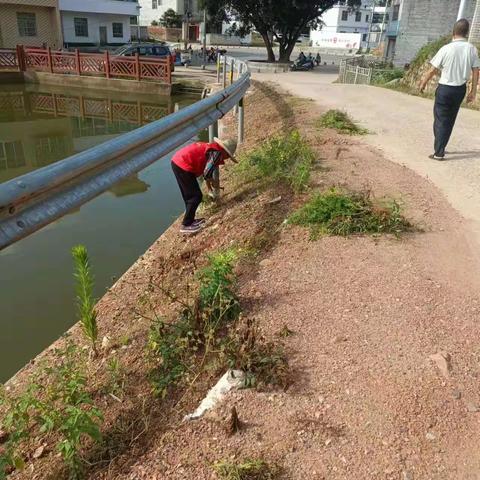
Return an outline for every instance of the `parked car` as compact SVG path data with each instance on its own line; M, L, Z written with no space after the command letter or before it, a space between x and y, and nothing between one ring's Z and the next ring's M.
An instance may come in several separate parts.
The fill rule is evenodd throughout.
M112 53L118 56L133 56L137 53L141 56L147 56L161 58L170 58L171 62L172 70L173 71L175 63L175 55L167 44L163 43L141 43L137 44L128 44L120 47Z

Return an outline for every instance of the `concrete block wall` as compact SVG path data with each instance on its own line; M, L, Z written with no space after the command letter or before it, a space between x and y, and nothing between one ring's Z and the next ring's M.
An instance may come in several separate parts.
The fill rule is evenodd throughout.
M399 28L396 45L395 63L399 65L410 63L418 51L423 45L450 33L456 20L460 3L460 0L404 0L403 3ZM471 21L473 18L476 0L467 0L466 18Z

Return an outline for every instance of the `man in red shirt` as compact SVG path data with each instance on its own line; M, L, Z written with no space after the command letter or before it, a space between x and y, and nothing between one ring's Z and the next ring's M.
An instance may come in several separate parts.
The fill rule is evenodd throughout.
M183 148L176 152L172 159L172 168L178 183L185 205L185 213L180 231L185 234L195 234L203 228L205 222L204 219L195 219L196 210L202 201L203 197L197 178L203 175L209 190L213 191L214 185L213 175L217 167L224 164L226 159L230 159L237 164L234 155L238 144L233 140L223 142L217 138L214 138L214 143L209 143L199 142L191 144Z

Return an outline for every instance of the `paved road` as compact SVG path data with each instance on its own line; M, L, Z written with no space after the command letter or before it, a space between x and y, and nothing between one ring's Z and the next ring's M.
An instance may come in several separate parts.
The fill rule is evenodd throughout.
M383 150L386 158L407 166L430 180L443 191L452 205L468 220L480 241L480 112L465 109L461 110L449 148L451 153L449 161L437 162L427 158L433 151L432 124L432 113L433 101L381 88L368 86L332 84L337 75L320 70L313 72L302 72L274 75L254 75L258 79L277 82L293 94L314 99L325 109L338 108L345 110L357 121L374 133L366 137L366 141Z

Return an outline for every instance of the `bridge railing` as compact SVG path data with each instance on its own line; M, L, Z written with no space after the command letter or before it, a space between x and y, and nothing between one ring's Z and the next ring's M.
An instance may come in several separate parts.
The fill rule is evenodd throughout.
M159 81L171 84L172 61L171 57L161 58L139 56L138 53L131 57L117 56L110 55L108 51L102 54L80 53L77 49L73 52L27 47L19 46L15 49L0 49L0 70L17 70L24 71L28 70L61 74L102 77L107 78L122 78L126 79Z
M29 235L89 201L110 188L116 183L138 172L193 138L201 131L209 127L211 138L218 130L217 121L236 106L239 129L239 141L243 138L244 113L243 98L250 85L250 75L245 64L236 71L238 78L231 85L208 97L175 113L63 160L11 180L0 185L0 250Z

